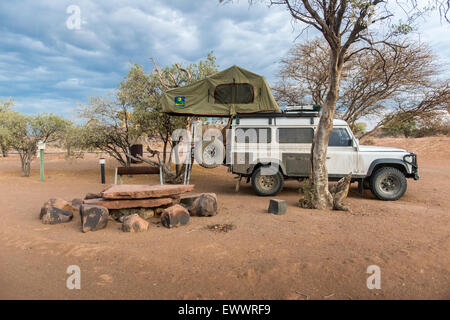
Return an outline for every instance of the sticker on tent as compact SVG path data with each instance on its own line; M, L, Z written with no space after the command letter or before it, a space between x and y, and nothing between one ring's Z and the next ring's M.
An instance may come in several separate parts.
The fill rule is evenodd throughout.
M181 108L185 107L185 97L183 96L176 96L175 99L175 107L181 107Z

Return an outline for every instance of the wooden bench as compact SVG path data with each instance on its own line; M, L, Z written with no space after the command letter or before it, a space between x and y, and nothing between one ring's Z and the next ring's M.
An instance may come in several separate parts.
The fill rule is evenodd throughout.
M117 184L117 177L119 176L120 180L120 184L122 184L122 175L131 175L152 174L159 174L160 172L159 168L155 167L147 166L138 166L134 167L116 167L115 172L115 184Z

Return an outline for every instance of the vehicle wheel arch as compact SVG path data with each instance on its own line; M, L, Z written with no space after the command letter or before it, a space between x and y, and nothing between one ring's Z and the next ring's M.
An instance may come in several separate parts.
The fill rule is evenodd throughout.
M367 174L368 178L370 176L378 170L385 167L392 167L397 169L401 171L405 176L409 174L406 164L401 160L399 159L377 159L372 162L369 167Z
M278 161L277 161L273 159L268 159L266 160L261 160L255 165L253 167L250 173L250 175L252 175L254 171L263 166L266 166L274 164L278 166L279 170L282 174L284 176L286 176L286 169L284 165Z

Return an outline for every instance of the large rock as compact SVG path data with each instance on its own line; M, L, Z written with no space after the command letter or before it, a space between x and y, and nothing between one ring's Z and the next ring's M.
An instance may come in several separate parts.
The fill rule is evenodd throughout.
M189 211L192 216L213 216L217 214L217 198L215 193L205 193L201 195L196 199L195 199L191 206L190 205Z
M192 205L195 200L201 196L200 192L199 194L195 194L181 195L179 201L180 204L186 208L189 209Z
M189 221L190 217L189 212L182 206L177 204L177 205L172 206L165 209L164 210L161 215L161 222L165 227L169 228L186 225Z
M92 205L102 206L108 209L119 209L140 208L153 208L172 204L173 200L172 198L143 199L129 200L106 200L101 198L99 199L92 199L84 200L82 203Z
M62 199L52 198L45 203L41 209L40 214L40 218L44 224L56 224L68 222L72 220L73 216L78 210L77 208L67 201Z
M122 230L122 231L127 232L138 232L145 231L148 229L149 223L140 217L136 214L135 214L128 216L123 219Z
M43 215L42 219L42 223L47 224L56 224L68 222L72 220L73 216L74 215L70 212L64 211L55 207L51 206L47 208L46 212L47 213Z
M84 204L82 204L80 208L81 221L82 225L82 232L94 231L102 229L106 227L108 222L109 214L108 209L104 207Z
M192 191L194 189L194 185L128 185L124 184L122 185L114 185L108 188L102 192L102 198L107 199L136 199L157 198L166 197L179 194L186 192Z

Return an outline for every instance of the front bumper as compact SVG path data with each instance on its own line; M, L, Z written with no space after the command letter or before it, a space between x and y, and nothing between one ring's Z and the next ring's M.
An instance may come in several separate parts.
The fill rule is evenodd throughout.
M414 180L418 180L419 178L418 172L417 155L413 153L409 153L403 157L403 161L411 166L411 172L413 176Z

